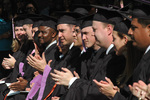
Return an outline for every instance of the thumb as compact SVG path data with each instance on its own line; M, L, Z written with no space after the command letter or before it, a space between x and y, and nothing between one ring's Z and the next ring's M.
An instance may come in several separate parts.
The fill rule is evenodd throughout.
M48 64L50 67L50 65L52 61L53 60L49 60Z
M43 51L42 55L42 59L45 60L45 53Z
M77 72L75 70L74 73L75 77L77 77L79 79L80 78Z
M11 54L9 54L9 57L12 58Z

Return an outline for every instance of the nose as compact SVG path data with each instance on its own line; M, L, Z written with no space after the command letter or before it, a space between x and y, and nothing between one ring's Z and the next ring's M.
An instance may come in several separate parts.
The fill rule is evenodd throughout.
M73 37L76 37L76 32L73 32Z
M84 40L86 39L86 35L84 33L82 36L83 41Z
M133 33L132 29L130 28L129 27L128 34L130 35L134 34Z
M60 32L58 32L58 37L62 37L62 33Z
M41 37L42 36L42 32L41 31L38 35L38 37Z

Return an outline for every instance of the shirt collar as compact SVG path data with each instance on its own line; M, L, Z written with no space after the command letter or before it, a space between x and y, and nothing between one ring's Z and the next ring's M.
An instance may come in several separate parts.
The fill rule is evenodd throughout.
M69 50L72 49L73 45L74 47L74 42L70 45Z
M109 52L114 46L114 44L111 44L108 48L106 52L106 54L107 56Z
M45 51L52 45L58 42L56 40L54 41L47 46L45 50Z
M150 45L149 45L144 54L146 54L150 49Z

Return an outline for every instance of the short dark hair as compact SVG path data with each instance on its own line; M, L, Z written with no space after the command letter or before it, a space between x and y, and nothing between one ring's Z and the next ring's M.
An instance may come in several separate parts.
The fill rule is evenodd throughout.
M150 20L148 19L138 19L138 23L139 23L143 26L141 27L145 27L150 24Z

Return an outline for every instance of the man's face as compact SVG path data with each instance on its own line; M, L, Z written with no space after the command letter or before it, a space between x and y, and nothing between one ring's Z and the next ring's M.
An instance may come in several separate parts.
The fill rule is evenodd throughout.
M26 38L27 40L27 36L26 33L23 28L24 27L15 27L15 34L17 39L21 42L23 42Z
M106 28L104 28L103 23L102 23L98 21L93 21L93 25L91 26L93 26L93 30L95 35L96 40L99 46L104 47L106 46L104 46L105 44L105 39L107 39L107 35L108 37Z
M58 36L60 39L60 43L61 41L62 45L71 45L71 44L73 41L73 36L74 28L69 26L68 24L59 24L58 26L57 24Z
M85 45L85 46L89 48L94 46L95 42L96 42L94 34L92 27L93 26L88 26L90 27L86 27L81 30L81 32L83 35L83 37L82 37L84 41Z
M27 34L28 38L28 40L32 40L33 39L32 36L32 26L28 25L24 24L26 25L23 25L23 27Z
M81 31L79 26L75 27L75 32L73 34L74 42L74 46L76 46L81 47L82 45L82 44Z
M40 26L39 29L40 33L38 35L39 40L40 44L45 44L46 46L52 42L52 31L50 27L44 26Z
M129 30L128 35L129 33L132 37L133 41L133 45L139 48L140 49L141 49L145 50L148 46L149 45L150 45L149 31L147 27L148 26L144 27L139 23L138 24L138 19L137 18L133 18L132 22L131 23L131 28Z

